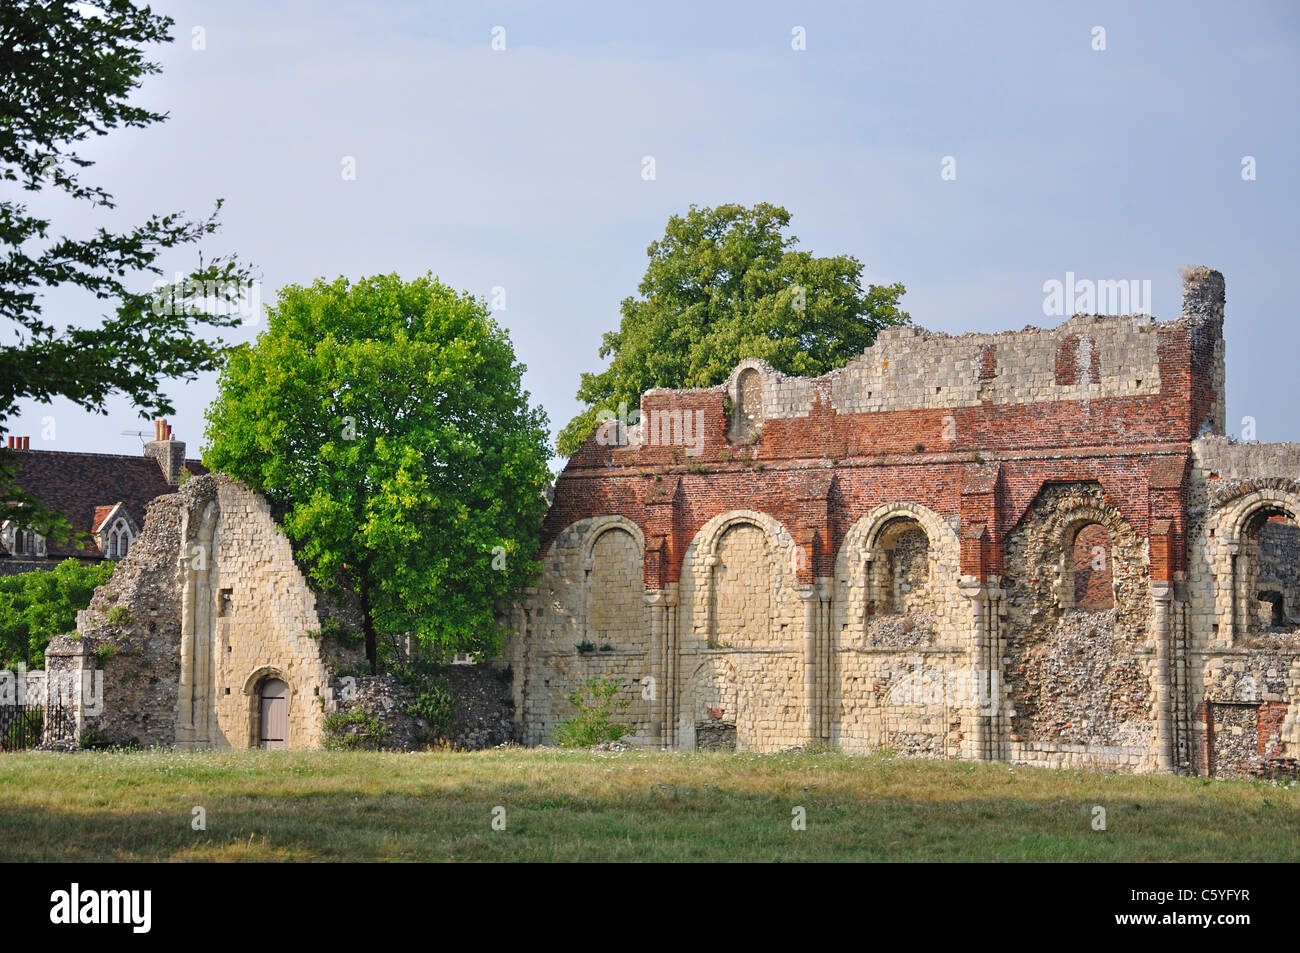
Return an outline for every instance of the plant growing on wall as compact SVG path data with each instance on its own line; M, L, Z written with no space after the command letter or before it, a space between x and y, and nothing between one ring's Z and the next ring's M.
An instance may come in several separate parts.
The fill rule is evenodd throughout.
M580 689L567 696L567 701L578 710L575 716L561 722L552 734L556 744L562 747L582 747L617 741L635 732L632 726L612 721L615 711L629 707L630 700L616 698L623 685L623 680L604 676L592 676L585 681Z
M838 367L872 344L879 330L910 320L897 306L904 292L903 284L861 286L862 264L850 255L818 258L796 248L799 239L785 233L791 217L786 209L763 202L754 206L724 205L713 208L692 207L686 215L670 217L663 237L648 246L649 264L639 287L640 296L622 300L620 327L603 335L598 356L612 359L604 372L583 374L577 396L588 407L564 427L556 442L560 454L572 454L588 438L602 410L616 412L621 402L633 410L639 408L642 391L655 387L706 387L722 383L742 358L763 358L784 374L816 376Z
M530 404L509 338L480 300L456 292L429 275L409 282L388 274L350 284L346 279L283 288L256 342L233 350L220 376L218 397L208 410L206 465L240 478L284 508L283 526L324 590L354 597L362 612L367 658L375 668L380 640L410 632L433 657L459 652L496 654L503 633L494 611L496 602L510 600L535 572L549 458L546 417Z

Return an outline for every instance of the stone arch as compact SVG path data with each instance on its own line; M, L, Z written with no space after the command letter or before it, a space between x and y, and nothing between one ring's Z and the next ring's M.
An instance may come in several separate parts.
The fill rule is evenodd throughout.
M738 732L740 725L740 693L736 667L728 657L708 656L699 662L684 682L678 714L678 737L680 747L689 750L697 748L697 731L701 725L730 726Z
M582 627L584 640L599 649L617 649L640 648L645 636L644 534L637 524L623 515L593 517L582 538Z
M756 438L761 432L764 420L764 408L763 379L760 371L753 366L745 368L737 375L735 385L735 395L733 399L732 440L736 442L749 442Z
M245 696L247 713L247 748L260 748L261 708L261 688L267 682L273 679L278 679L286 685L289 699L289 712L294 710L297 692L296 684L281 667L276 665L262 665L255 668L245 679L241 692Z
M950 522L923 505L899 502L881 505L858 519L845 536L836 557L833 634L843 646L868 644L875 610L898 607L900 616L915 607L925 627L902 634L910 645L925 641L956 641L959 636L956 624L961 615L957 585L960 560L960 539ZM928 591L926 600L899 600L882 592L887 584L884 573L875 565L883 562L882 551L888 551L898 537L915 530L925 534L925 578Z
M796 607L793 591L800 559L799 550L786 528L770 515L747 509L727 511L712 518L698 531L684 555L682 578L682 605L690 620L693 637L703 642L705 647L716 647L719 642L736 642L720 632L718 609L720 585L729 581L728 568L722 557L730 556L728 535L741 531L750 537L743 579L736 585L746 589L759 588L767 594L766 605L755 605L754 592L744 599L739 592L722 591L724 610L728 600L739 606L749 602L746 613L766 613L768 637L762 640L773 643L792 642L803 609ZM756 615L752 620L755 629L762 629L762 619ZM748 633L744 639L748 644L757 633ZM752 551L761 540L761 553ZM746 542L733 536L731 542Z
M1293 615L1300 612L1300 574L1288 579L1300 550L1300 489L1300 483L1279 477L1248 483L1232 495L1213 501L1201 542L1208 563L1214 595L1214 615L1218 640L1229 646L1249 645L1263 628L1272 628L1274 610L1270 607L1267 618L1260 610L1260 593L1264 591L1281 594L1283 628L1290 625ZM1267 560L1263 542L1276 518L1286 522L1288 532L1297 537L1280 559Z
M1073 606L1090 611L1099 611L1112 608L1114 604L1114 572L1110 532L1102 523L1085 523L1072 529L1070 537L1069 570L1071 577L1068 594Z
M610 531L620 534L605 541L630 538L633 544L626 547L629 562L634 562L639 578L625 580L627 587L644 587L644 533L636 522L622 515L606 514L577 520L567 525L553 537L542 558L542 570L536 584L537 607L534 632L529 648L549 652L573 652L577 646L589 640L588 624L592 617L593 600L589 584L593 571L599 579L605 567L596 566L602 539ZM645 605L637 605L629 613L629 626L636 626L640 639L645 637ZM597 647L602 643L591 637Z
M1013 737L1039 750L1058 750L1059 744L1147 747L1152 738L1154 694L1149 655L1152 603L1147 541L1130 525L1096 480L1045 483L1006 539L1004 587L1006 666L1006 711ZM1075 606L1074 546L1080 532L1097 523L1109 534L1113 602L1108 610Z

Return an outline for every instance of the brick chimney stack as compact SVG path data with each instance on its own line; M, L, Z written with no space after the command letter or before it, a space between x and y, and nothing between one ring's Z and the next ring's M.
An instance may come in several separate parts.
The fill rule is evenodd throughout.
M144 457L155 459L162 469L166 482L170 485L178 485L180 472L184 466L186 443L172 439L172 428L165 419L159 418L154 421L155 429L154 440L144 445Z

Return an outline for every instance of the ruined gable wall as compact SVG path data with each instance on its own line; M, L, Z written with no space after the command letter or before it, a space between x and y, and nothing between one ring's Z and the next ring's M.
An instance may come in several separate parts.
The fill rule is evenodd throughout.
M257 717L256 693L261 675L277 674L290 684L291 744L295 747L317 747L324 713L334 696L318 640L310 635L320 628L314 597L294 561L291 546L271 517L266 501L230 476L206 475L190 479L175 493L154 500L136 543L78 618L78 632L88 652L103 647L103 712L85 723L116 743L135 739L145 746L176 744L244 748L255 742ZM126 621L109 621L118 606L126 611Z

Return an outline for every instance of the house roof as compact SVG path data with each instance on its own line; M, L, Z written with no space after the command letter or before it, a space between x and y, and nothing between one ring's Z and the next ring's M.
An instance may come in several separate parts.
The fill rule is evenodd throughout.
M18 486L47 505L62 512L76 532L94 533L118 503L122 504L138 526L142 526L147 505L156 497L175 491L176 487L168 484L158 460L141 456L38 450L13 450L13 454L19 465L16 481ZM47 552L50 557L93 556L98 552L94 548L78 549L73 545L49 546ZM185 460L185 466L194 476L208 473L198 460Z

